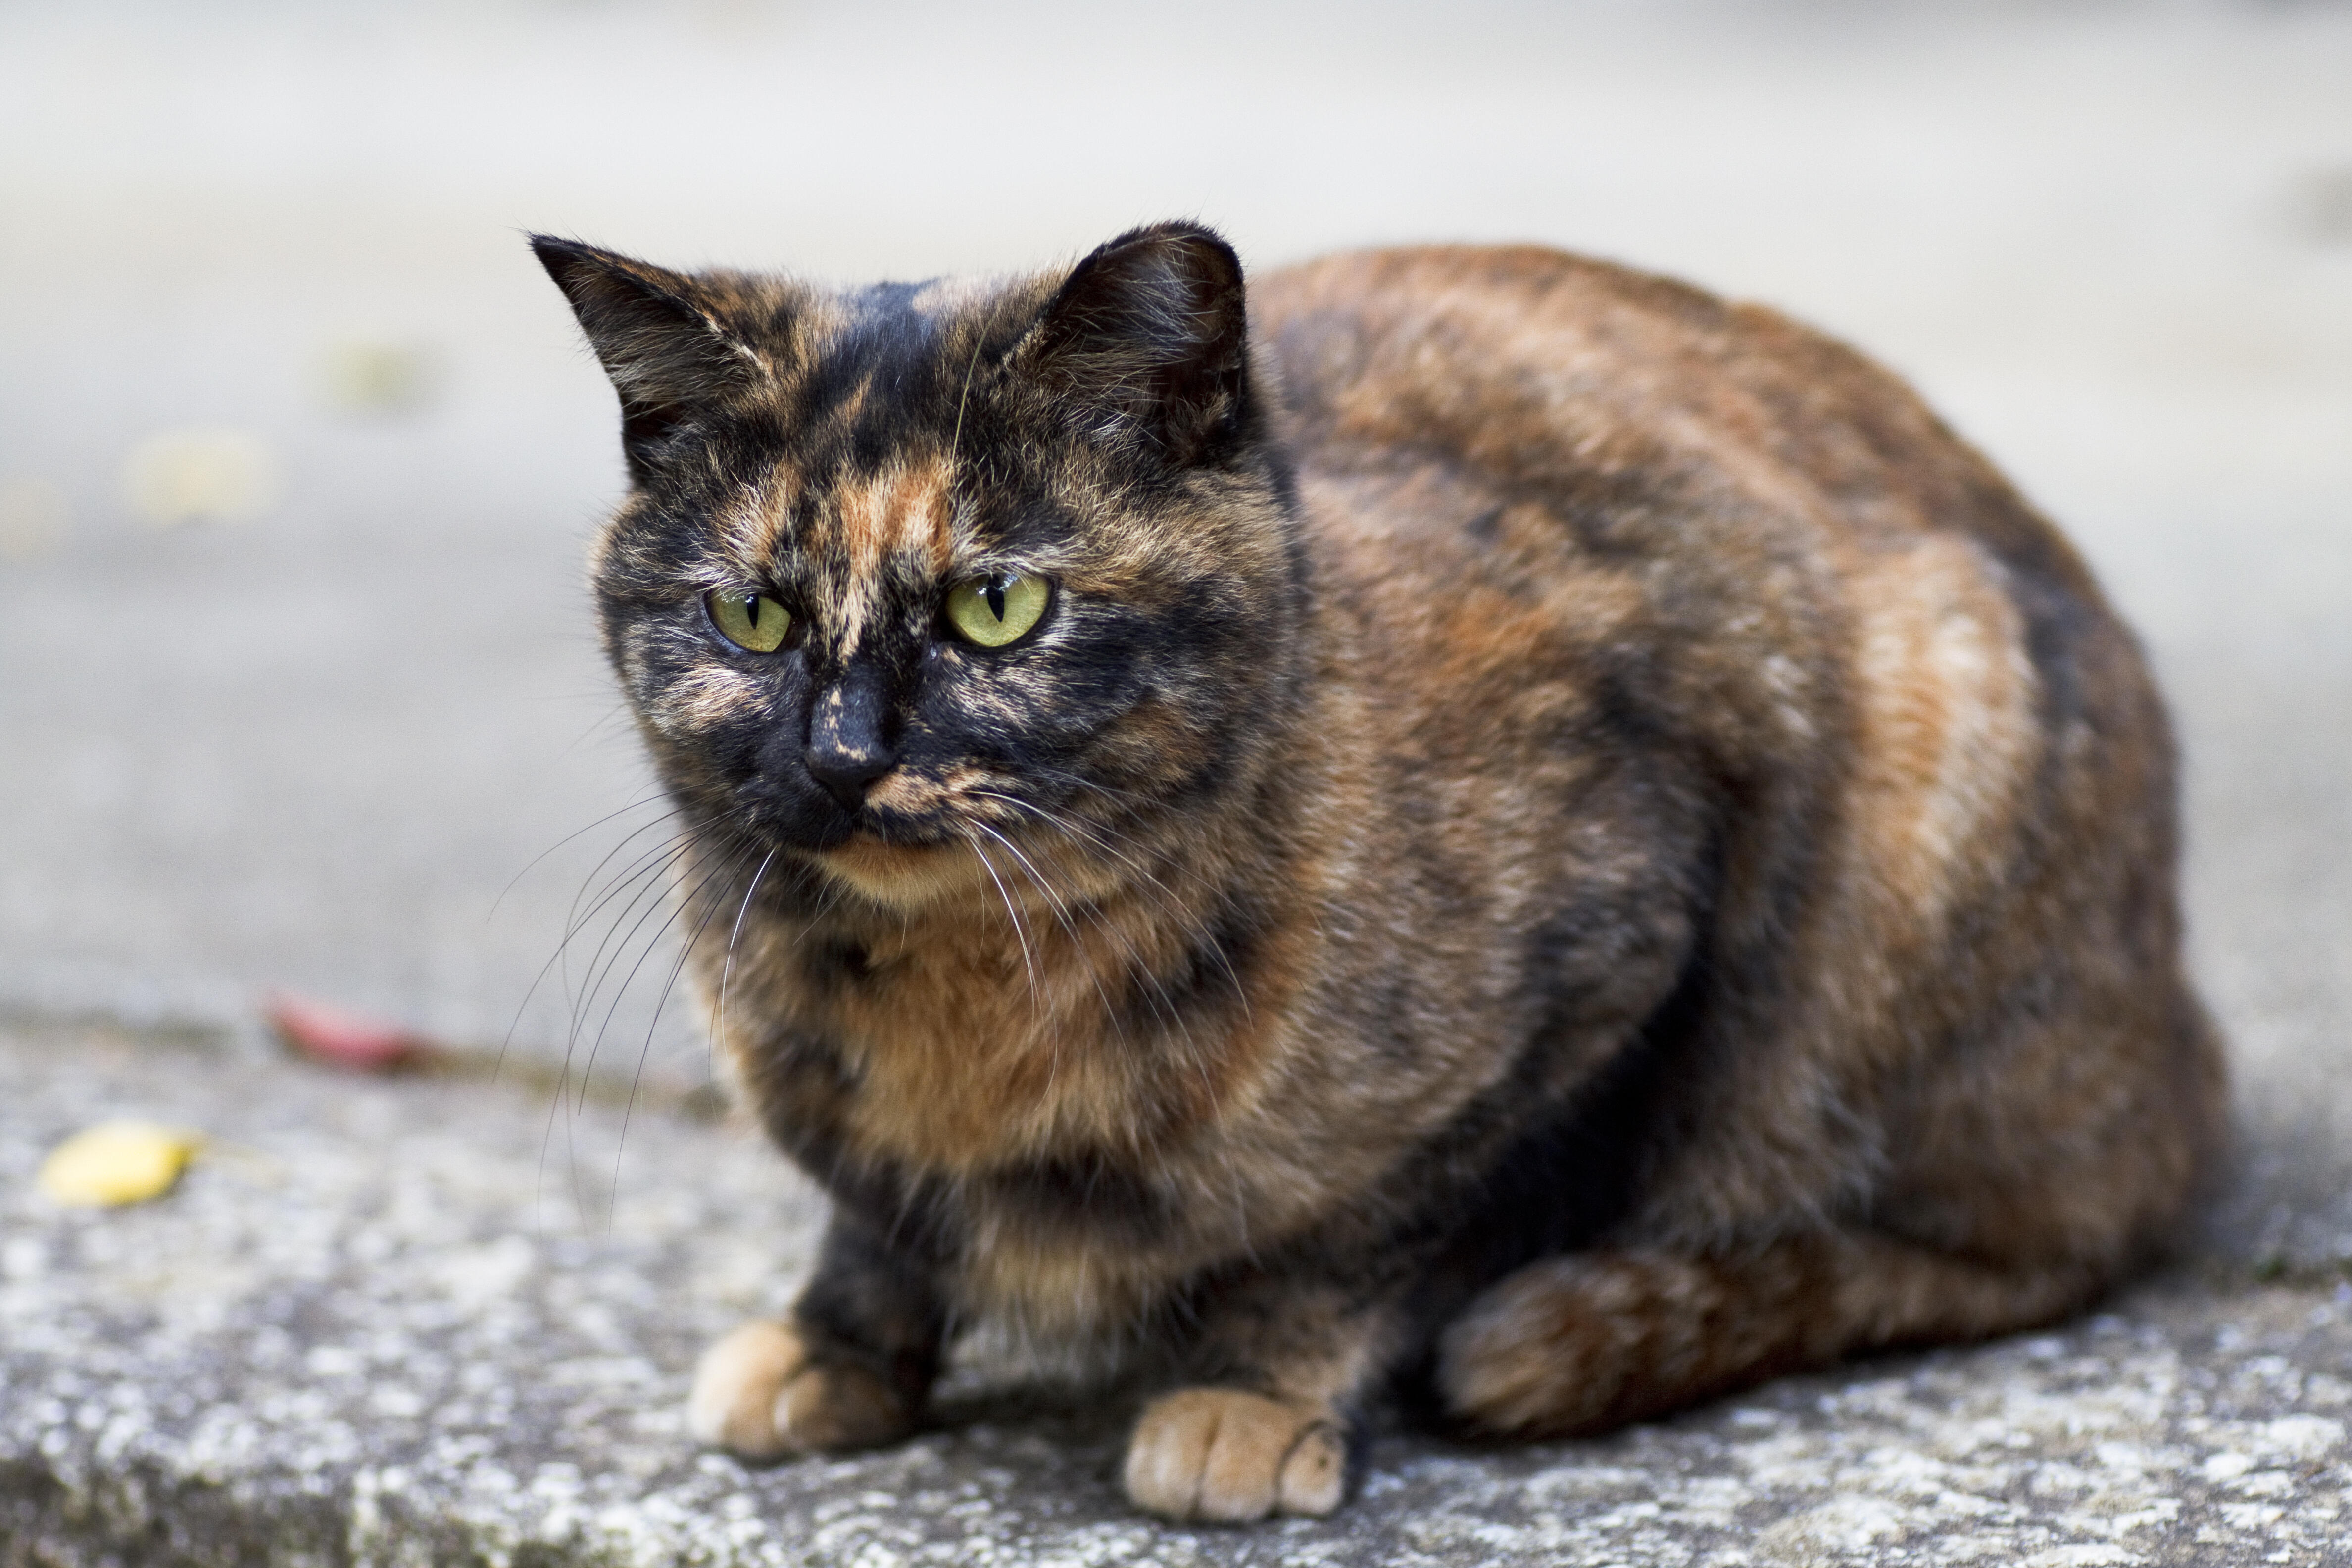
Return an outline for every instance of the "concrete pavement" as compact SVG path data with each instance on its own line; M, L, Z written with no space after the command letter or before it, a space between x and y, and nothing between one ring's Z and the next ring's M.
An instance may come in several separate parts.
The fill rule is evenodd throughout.
M1002 1350L968 1346L930 1431L883 1452L754 1468L695 1449L684 1433L683 1390L699 1345L743 1315L778 1310L814 1249L816 1201L748 1132L640 1106L624 1138L616 1104L551 1110L546 1093L469 1079L380 1080L243 1058L218 1040L138 1038L101 1027L0 1029L0 1566L136 1563L936 1564L1728 1564L2343 1563L2352 1508L2352 1296L2343 1252L2280 1275L2220 1246L2056 1331L1797 1377L1605 1440L1479 1451L1394 1432L1374 1443L1361 1494L1336 1519L1236 1530L1170 1528L1132 1515L1115 1481L1131 1391L1023 1386ZM214 1140L171 1197L138 1209L61 1211L30 1191L39 1151L100 1114L137 1114L203 1128Z

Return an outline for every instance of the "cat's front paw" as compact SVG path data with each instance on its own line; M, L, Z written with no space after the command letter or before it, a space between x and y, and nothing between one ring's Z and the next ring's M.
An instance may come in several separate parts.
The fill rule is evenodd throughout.
M1331 1512L1342 1499L1346 1474L1346 1436L1341 1425L1325 1411L1230 1388L1187 1388L1163 1396L1146 1408L1129 1444L1124 1481L1130 1499L1142 1508L1175 1520L1244 1522L1279 1513L1318 1516Z
M904 1404L879 1377L855 1364L814 1357L800 1333L789 1323L761 1321L743 1324L712 1344L698 1363L688 1404L688 1428L698 1441L753 1459L772 1459L805 1452L867 1447L888 1442L910 1431L912 1419Z

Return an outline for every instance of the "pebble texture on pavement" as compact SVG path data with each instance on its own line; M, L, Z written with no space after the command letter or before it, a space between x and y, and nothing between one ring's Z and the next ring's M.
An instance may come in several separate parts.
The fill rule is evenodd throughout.
M1396 1432L1375 1443L1360 1494L1338 1519L1237 1530L1175 1530L1132 1515L1114 1481L1126 1395L1017 1385L985 1358L956 1374L935 1431L885 1452L755 1468L693 1448L682 1427L686 1374L701 1342L745 1315L780 1307L811 1248L819 1205L753 1137L664 1107L622 1108L468 1077L383 1080L247 1056L215 1041L144 1039L99 1026L0 1030L0 1565L159 1563L1229 1564L2209 1563L2343 1562L2352 1522L2352 1288L2315 1269L2264 1282L2243 1260L2202 1254L2056 1331L1801 1377L1604 1440L1480 1452ZM33 1193L38 1154L79 1125L121 1113L200 1125L213 1141L172 1196L126 1210L61 1210Z

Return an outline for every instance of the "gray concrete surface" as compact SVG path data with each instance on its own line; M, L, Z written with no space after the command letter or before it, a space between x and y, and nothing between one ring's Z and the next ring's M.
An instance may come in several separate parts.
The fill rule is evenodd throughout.
M1212 1564L2245 1563L2352 1562L2352 1285L2319 1268L2266 1284L2233 1258L2210 1252L2060 1331L1803 1377L1603 1441L1479 1452L1398 1433L1375 1443L1362 1493L1339 1518L1244 1530L1174 1530L1131 1515L1112 1478L1129 1398L1118 1391L1015 1390L1016 1367L983 1350L964 1358L933 1430L887 1452L757 1468L692 1449L682 1427L686 1373L701 1342L745 1314L777 1308L811 1248L816 1204L751 1137L658 1109L635 1115L624 1141L613 1105L551 1113L546 1094L473 1080L372 1080L247 1057L221 1045L54 1026L0 1034L0 1564L195 1563ZM170 1197L143 1208L62 1211L31 1193L38 1152L100 1114L137 1114L203 1128L215 1141Z
M20 1L0 8L0 1562L239 1560L265 1535L283 1561L663 1561L713 1542L711 1560L925 1561L961 1542L1071 1561L2048 1561L2324 1560L2343 1476L2344 1273L2352 1237L2352 5L2191 0L1877 5L1825 0L1139 7L526 3L417 7ZM1171 212L1223 224L1255 265L1383 239L1533 237L1647 264L1807 315L1901 368L2074 532L2148 643L2175 700L2189 763L2189 908L2198 973L2231 1036L2245 1123L2243 1172L2208 1222L2201 1263L2060 1335L1803 1382L1612 1443L1492 1457L1394 1441L1350 1521L1236 1536L1154 1531L1126 1520L1101 1475L1115 1420L973 1393L957 1426L890 1457L751 1474L683 1448L675 1387L699 1336L789 1289L807 1205L757 1148L656 1108L620 1143L614 1092L640 1066L665 1107L704 1076L691 1022L651 1017L668 952L622 892L532 994L573 913L660 833L588 633L578 553L617 484L608 397L519 235L546 226L672 260L772 264L842 278L1022 267ZM273 985L377 1011L471 1049L513 1036L516 1083L316 1079L258 1052L257 1002ZM45 1211L23 1183L47 1140L130 1101L229 1141L167 1204L103 1217ZM554 1066L585 1054L572 1025L615 910L627 986L580 1115L552 1114ZM173 441L249 480L225 518L155 521Z

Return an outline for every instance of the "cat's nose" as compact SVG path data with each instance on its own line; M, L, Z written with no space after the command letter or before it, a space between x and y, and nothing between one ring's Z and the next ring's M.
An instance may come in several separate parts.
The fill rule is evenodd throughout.
M866 787L893 766L896 759L889 752L821 749L813 743L804 761L808 771L845 809L855 812L862 807Z
M867 785L895 766L896 754L882 734L887 705L874 671L852 669L820 695L812 710L803 763L810 775L847 809L854 812L862 806Z

